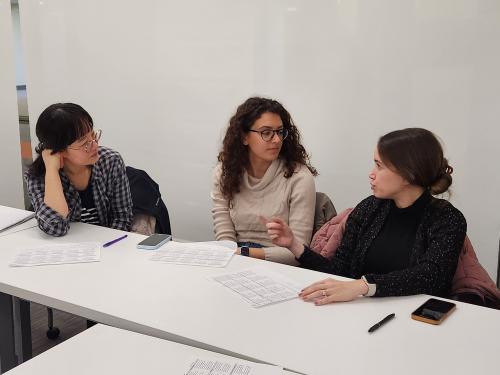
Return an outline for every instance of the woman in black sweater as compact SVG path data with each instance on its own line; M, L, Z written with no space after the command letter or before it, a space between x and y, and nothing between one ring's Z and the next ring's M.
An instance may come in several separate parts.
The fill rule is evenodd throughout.
M297 241L285 223L280 218L273 218L267 223L268 233L276 245L289 248L303 267L356 279L351 281L340 281L329 278L313 284L302 291L300 295L305 301L313 301L318 305L352 300L360 296L399 296L425 293L444 297L448 297L466 232L466 219L449 201L432 197L447 191L452 182L452 168L444 157L441 145L433 133L425 129L409 128L388 133L379 139L374 157L375 165L369 176L373 195L361 201L351 213L347 221L342 241L333 258L328 260Z

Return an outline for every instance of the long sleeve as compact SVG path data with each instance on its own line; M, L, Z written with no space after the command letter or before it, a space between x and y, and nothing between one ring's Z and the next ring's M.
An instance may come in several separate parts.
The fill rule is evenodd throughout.
M376 290L375 297L412 295L423 293L446 297L450 293L451 282L456 271L459 254L464 242L467 227L465 219L461 213L448 202L434 198L426 209L418 229L408 267L383 274L368 273L364 276L371 283L376 284ZM387 217L389 205L380 200L367 198L357 206L348 219L342 242L334 257L330 261L306 248L299 259L300 263L307 268L351 278L359 278L363 275L367 250L380 231Z
M113 177L113 181L111 194L111 216L110 227L116 229L128 231L130 230L132 223L133 216L132 203L128 177L127 177L125 165L121 156L118 156L114 162L110 172Z
M230 216L228 200L223 196L220 190L220 185L221 165L219 164L215 169L213 175L213 187L211 192L211 196L213 204L212 212L214 231L216 240L224 240L237 241L236 233L234 225Z
M304 171L297 176L291 189L289 204L289 209L288 224L297 239L304 244L309 244L311 240L314 221L314 215L316 194L314 178L310 173ZM276 246L264 247L265 259L271 261L292 265L298 265L299 263L288 249Z
M70 214L65 218L44 203L45 191L45 185L43 181L43 177L35 177L28 172L25 175L25 180L27 184L28 195L32 203L35 212L35 216L39 227L43 232L53 236L63 236L68 232L70 225Z
M460 212L448 203L441 211L435 213L428 218L432 222L428 230L426 242L427 250L419 257L417 262L413 267L381 275L377 274L366 274L367 279L377 285L375 297L412 295L422 293L441 296L449 294L452 279L456 270L459 254L464 242L467 228L466 220Z
M306 246L303 253L298 260L303 267L327 273L348 277L352 277L351 270L351 266L357 245L363 218L366 214L366 210L369 200L364 200L356 206L347 219L344 233L340 244L333 258L330 260L313 251Z

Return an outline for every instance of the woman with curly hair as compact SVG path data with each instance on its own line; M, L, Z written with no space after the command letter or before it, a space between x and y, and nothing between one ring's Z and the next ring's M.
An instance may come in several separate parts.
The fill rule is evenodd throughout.
M212 189L214 232L217 240L232 240L238 243L238 254L287 264L298 265L296 258L285 248L273 245L268 236L266 226L259 217L278 217L288 224L294 234L302 243L310 243L314 219L315 199L315 186L313 176L317 175L316 169L311 166L308 155L300 142L300 135L288 111L278 101L253 96L239 106L230 120L218 158L219 163L215 169L213 191Z

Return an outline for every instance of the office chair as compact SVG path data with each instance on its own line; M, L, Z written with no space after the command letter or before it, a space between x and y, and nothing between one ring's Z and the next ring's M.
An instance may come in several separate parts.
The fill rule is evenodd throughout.
M336 210L331 200L327 194L320 192L316 192L316 199L314 220L313 229L313 235L327 222L337 215Z
M497 273L497 281L496 279L497 288L499 288L500 290L500 239L499 241L499 249L498 256Z
M155 218L155 233L172 234L168 210L162 198L160 191L159 186L145 171L128 166L127 165L126 172L128 177L133 204L133 210L134 216L139 215L147 215Z
M134 217L141 215L146 215L154 218L155 226L154 233L172 234L168 211L160 192L159 186L145 171L127 166L126 171L129 183L133 205L133 211ZM49 339L54 340L58 338L60 334L60 329L54 326L53 310L48 306L48 329L46 334ZM87 320L87 329L96 323Z

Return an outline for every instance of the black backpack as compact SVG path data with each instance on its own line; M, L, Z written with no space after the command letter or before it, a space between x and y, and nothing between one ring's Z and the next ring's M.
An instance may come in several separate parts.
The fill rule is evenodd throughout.
M156 218L156 222L155 233L172 234L168 211L160 193L159 186L145 171L128 166L127 165L126 171L129 182L133 205L133 214L143 214L152 216Z

